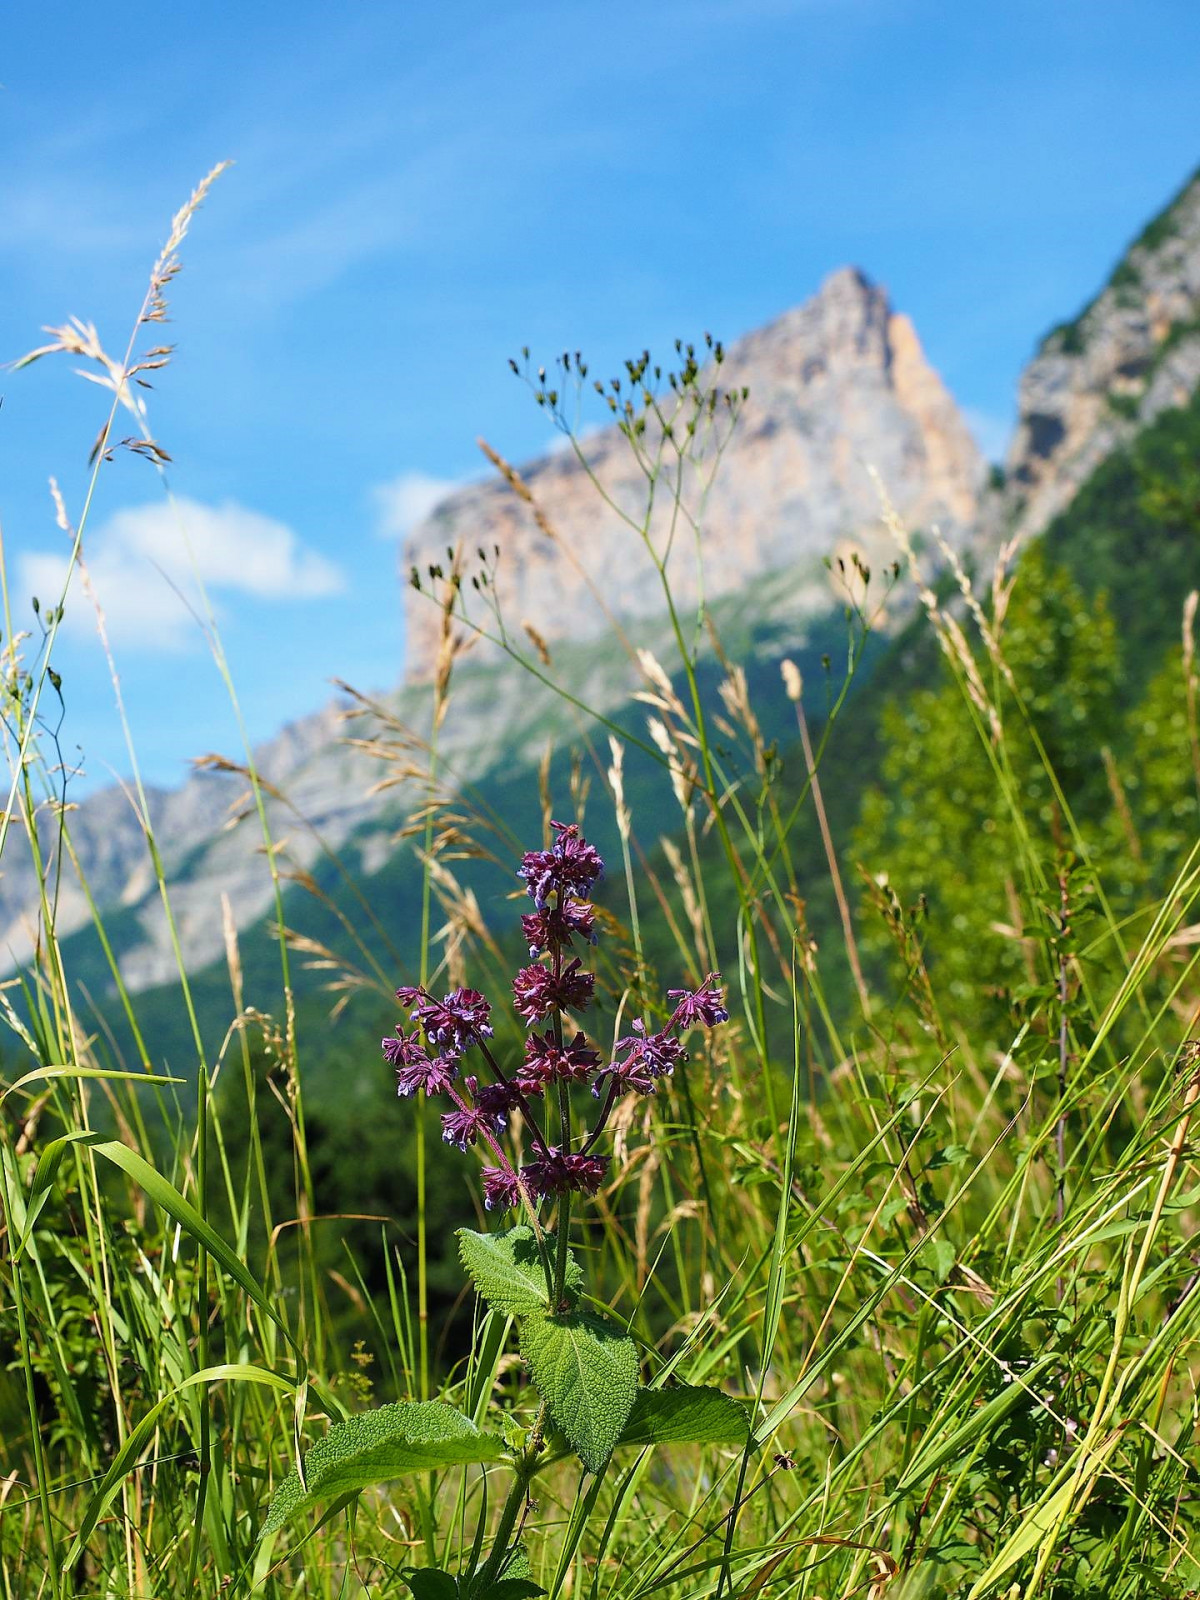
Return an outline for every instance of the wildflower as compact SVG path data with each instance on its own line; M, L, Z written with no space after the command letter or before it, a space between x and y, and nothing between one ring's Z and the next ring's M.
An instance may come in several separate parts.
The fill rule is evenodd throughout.
M677 1002L672 1018L672 1025L684 1028L699 1026L710 1028L729 1019L720 984L720 974L711 972L697 990L668 990L668 998Z
M534 912L522 915L520 922L532 957L568 947L576 934L593 945L596 941L594 909L589 902L568 896L560 896L558 905L547 905Z
M459 987L438 1001L421 989L408 988L397 991L397 997L409 1008L413 1021L420 1025L429 1040L449 1053L459 1055L482 1038L490 1037L493 1032L489 1022L490 1005L483 995L473 989Z
M515 1173L505 1168L485 1166L482 1171L485 1208L489 1210L510 1209L518 1204L519 1197L518 1179Z
M518 1106L524 1091L516 1080L492 1084L476 1085L475 1079L467 1079L467 1085L471 1090L476 1108L495 1117L503 1124L506 1114Z
M541 1085L553 1081L584 1082L601 1061L601 1054L588 1045L584 1034L578 1031L569 1043L558 1046L552 1032L541 1033L533 1032L526 1040L524 1065L522 1069L522 1079L531 1078Z
M441 1119L444 1142L454 1145L462 1151L475 1144L480 1135L491 1135L494 1139L502 1130L503 1124L500 1118L483 1110L477 1104L473 1107L463 1106L443 1115Z
M679 1061L686 1059L682 1043L667 1028L655 1033L648 1033L644 1020L634 1021L632 1034L619 1040L615 1046L613 1059L598 1075L592 1091L598 1096L602 1079L618 1086L620 1092L631 1090L644 1094L654 1094L659 1079L670 1075Z
M457 1074L457 1065L453 1060L442 1056L431 1056L408 1039L406 1052L396 1065L397 1094L407 1098L419 1089L433 1096L449 1089ZM385 1054L392 1041L385 1042Z
M535 1098L544 1097L546 1086L548 1080L542 1077L535 1071L522 1067L510 1081L512 1086L521 1096Z
M594 975L580 969L580 961L576 957L557 974L548 966L536 964L520 969L513 983L515 1011L528 1023L539 1022L555 1010L578 1010L587 1006L593 997L595 981Z
M545 906L551 893L555 893L560 900L567 895L585 896L604 871L603 861L596 849L585 841L576 825L551 822L558 835L550 849L525 853L518 876L526 882L527 890L539 910Z
M414 1057L425 1057L425 1053L415 1035L411 1037L404 1035L398 1026L394 1036L384 1038L381 1043L382 1052L386 1061L394 1067L398 1068L409 1063Z
M592 1197L598 1192L604 1180L611 1159L607 1156L599 1157L581 1154L575 1154L564 1157L572 1186L578 1192Z
M617 1042L616 1053L627 1050L637 1054L655 1078L670 1075L679 1061L687 1058L681 1041L670 1032L669 1028L653 1033L647 1033L645 1022L639 1019L633 1023L634 1033Z
M610 1089L622 1094L631 1091L647 1095L655 1093L657 1086L656 1078L640 1055L634 1053L623 1060L616 1057L597 1074L592 1090L594 1096L600 1096L603 1083L607 1081Z
M537 1199L552 1195L561 1195L572 1191L594 1196L602 1184L610 1158L561 1151L558 1147L550 1147L543 1157L522 1167L520 1177Z
M453 1104L441 1117L443 1140L461 1150L486 1143L497 1154L498 1165L482 1167L485 1206L493 1211L578 1194L595 1197L604 1182L611 1158L592 1153L622 1093L650 1095L686 1056L683 1038L692 1027L711 1028L729 1018L718 973L709 974L698 988L669 991L675 1011L657 1032L642 1018L618 1041L607 1064L580 1030L563 1037L564 1015L586 1008L594 998L596 980L577 957L565 958L577 940L595 943L596 913L585 897L604 869L602 859L574 825L555 823L552 847L524 855L519 873L535 906L521 918L532 961L513 978L514 1009L529 1030L520 1064L506 1076L486 1045L482 1052L497 1081L482 1083L473 1075L458 1079L465 1051L493 1037L490 1002L479 992L461 985L438 1000L422 986L404 986L395 991L413 1026L382 1041L383 1056L395 1070L399 1095L448 1093ZM529 1100L545 1096L548 1085L558 1085L561 1115L560 1147L548 1146ZM533 1142L533 1160L510 1164L497 1142L517 1110ZM607 1092L590 1128L572 1130L569 1087L590 1083L595 1097Z

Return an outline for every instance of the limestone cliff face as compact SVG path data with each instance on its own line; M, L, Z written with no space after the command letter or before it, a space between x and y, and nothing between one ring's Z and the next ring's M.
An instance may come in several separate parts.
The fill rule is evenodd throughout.
M805 613L829 612L830 580L821 560L852 536L868 546L879 505L867 468L873 464L901 509L917 523L941 518L952 535L966 532L974 506L981 462L950 397L927 364L908 320L891 312L885 293L848 269L832 276L816 298L732 347L721 371L726 388L750 387L752 395L711 497L704 531L705 583L713 596L751 591L755 612L785 613L789 636L801 641ZM528 615L547 636L599 632L604 617L588 590L585 571L610 606L627 619L644 618L638 640L664 649L662 593L651 564L572 459L560 452L535 463L525 475L562 537L548 540L504 482L482 483L453 496L421 529L408 558L442 557L448 542L502 546L500 581L505 607L515 625ZM171 885L172 904L186 960L191 967L222 958L222 894L241 927L269 910L272 892L257 821L240 813L241 780L208 771L149 797L150 819ZM404 787L374 794L380 765L347 745L333 706L291 725L256 752L261 772L293 805L267 800L275 836L286 838L287 867L311 868L319 857L318 836L336 850L352 846L365 868L378 867L394 848L398 818L416 797ZM127 794L115 787L89 796L69 815L72 835L98 905L124 914L123 977L134 991L171 979L175 959L142 831ZM442 747L461 777L475 779L506 762L535 760L547 737L550 696L531 696L523 672L492 670L482 652L473 652L471 670L458 676L455 715L443 730ZM28 959L38 936L38 888L29 857L13 836L0 873L0 968ZM424 726L436 623L433 605L412 595L409 684L388 700L402 721ZM645 490L624 442L613 429L587 440L593 469L618 503L640 512ZM585 650L573 668L560 655L557 670L586 674L574 686L589 703L615 707L631 690L625 676ZM87 924L89 903L68 869L57 902L60 935ZM678 594L697 592L693 540L685 535L671 570ZM48 812L40 821L49 843L55 822Z
M980 454L949 394L926 360L910 320L892 310L885 291L848 267L833 274L813 299L732 345L715 379L727 391L749 388L749 398L704 505L701 546L704 591L710 598L741 590L766 574L797 568L797 621L814 605L828 606L831 591L821 563L849 540L871 551L878 539L879 499L869 469L874 468L903 517L916 526L937 522L951 539L961 539L973 520L982 469ZM658 615L665 608L660 580L639 538L603 500L572 453L550 453L521 471L558 539L539 529L528 507L500 480L471 486L447 498L415 532L404 553L405 571L444 559L447 546L500 547L495 591L508 627L530 619L546 638L601 632L607 623L588 587L592 582L617 614L628 621ZM621 433L612 427L585 440L588 464L615 505L640 520L646 503L646 484ZM430 602L410 590L407 625L409 679L420 680L432 671L438 619ZM669 565L673 593L686 603L696 597L701 579L692 532L677 532ZM688 482L684 498L694 510L711 463L710 451ZM665 505L652 523L651 538L661 552L670 534Z
M1019 393L1019 423L1008 455L1004 509L1008 526L1028 536L1042 531L1107 455L1165 409L1185 403L1200 381L1200 177L1198 173L1130 248L1104 288L1076 320L1051 331L1023 375Z

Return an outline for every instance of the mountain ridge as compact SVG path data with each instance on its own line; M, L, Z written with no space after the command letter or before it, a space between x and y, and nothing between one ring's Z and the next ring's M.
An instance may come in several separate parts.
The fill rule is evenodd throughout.
M705 582L716 603L745 610L739 595L753 585L752 632L787 638L794 650L842 601L825 562L853 545L883 553L882 537L870 527L878 505L866 461L878 467L904 512L919 517L942 515L955 541L965 538L983 471L980 454L942 382L926 363L913 326L860 271L848 267L831 274L815 297L730 345L723 377L750 386L752 396L714 490L705 542ZM306 872L327 845L373 865L384 859L420 790L414 782L373 793L380 765L343 739L346 703L334 702L284 728L254 753L269 787L287 792L290 807L268 796L273 830L287 836L293 867ZM177 787L149 795L149 820L172 885L173 910L188 966L220 958L223 947L221 896L227 896L239 927L267 913L274 895L258 823L248 815L236 820L246 783L230 773L203 769ZM538 550L538 527L504 481L483 481L451 495L426 526L429 548L441 555L448 522L454 539L501 544L533 577L520 599L555 646L557 670L573 675L581 699L608 709L635 692L636 676L607 658L597 630L581 627L583 588L557 550ZM173 978L174 954L136 807L119 785L87 797L70 814L98 906L123 916L122 976L134 992ZM534 760L535 730L566 732L571 725L534 706L520 668L505 672L476 648L457 669L456 706L442 736L443 754L468 781L513 757ZM562 453L547 453L525 470L539 497L545 494L564 541L603 546L613 530L597 527L595 491L582 470ZM428 597L408 591L410 667L405 683L379 697L387 715L414 726L426 721L440 613ZM28 959L36 945L38 888L30 857L8 855L0 879L0 944L12 965ZM614 606L651 643L660 631L664 606L652 567L632 550L623 560ZM636 496L640 483L619 433L611 428L588 441L619 494ZM67 872L57 897L59 934L83 928L91 916L87 896ZM683 558L671 569L683 597L695 595L695 564ZM54 827L53 807L45 807L40 824L48 843Z
M1032 538L1046 526L1101 462L1166 407L1194 393L1200 383L1200 181L1194 178L1142 234L1080 318L1049 333L1022 378L1019 418L1003 487L973 498L981 461L945 388L927 366L911 323L855 268L832 274L818 297L731 345L732 376L759 367L759 394L777 398L747 415L745 453L724 467L753 505L729 509L720 569L743 582L716 586L721 624L743 628L749 647L780 656L816 637L839 603L824 561L861 543L872 561L872 529L857 525L875 488L837 430L849 419L860 442L872 420L891 419L886 451L899 466L900 508L910 519L945 510L949 534L969 556L1013 535ZM334 702L283 729L255 753L267 783L287 791L295 810L269 798L272 827L286 837L293 867L303 873L330 847L349 851L364 873L376 870L396 851L399 826L421 794L415 781L376 793L380 763L344 741L346 702ZM150 820L167 869L188 967L222 959L222 894L243 929L268 914L273 891L256 820L232 821L246 784L234 774L208 770L149 796ZM173 981L174 961L140 820L120 787L97 791L71 812L72 833L101 911L120 914L122 974L134 991ZM546 694L532 694L521 667L502 672L477 649L456 668L456 709L444 732L444 756L457 777L467 782L536 762L546 739L572 735L572 718ZM555 673L583 700L611 712L637 689L636 676L597 638L551 638ZM14 835L0 875L0 942L13 965L29 959L37 937L37 880ZM415 727L429 718L428 639L439 624L429 599L408 595L419 638L409 682L380 696L386 715ZM790 465L801 459L815 437L834 459L815 462L822 515L810 514L811 540L798 539ZM451 496L449 522L465 534L471 508L504 506L504 525L527 539L508 485L493 481ZM90 908L68 869L63 875L59 928L64 935L87 926ZM537 494L556 483L575 493L565 460L547 454L528 473ZM639 611L634 588L639 643L667 643L661 616ZM826 372L805 371L815 328L832 334ZM537 582L511 596L518 611L539 599ZM447 525L436 513L409 553ZM538 580L560 580L562 569L543 562ZM49 803L40 818L47 841L55 824ZM811 418L813 396L838 402ZM951 453L939 462L939 439Z
M999 522L1024 539L1042 532L1107 456L1166 410L1184 404L1200 383L1200 175L1198 171L1142 230L1122 256L1103 287L1072 321L1055 326L1041 341L1019 382L1017 422L1007 455L1005 492L985 508L984 525L994 533Z
M729 344L719 368L710 363L699 384L749 394L705 501L703 581L707 598L738 591L748 577L809 564L807 603L827 606L831 588L821 563L854 545L870 559L883 553L877 489L868 468L876 470L901 514L918 525L937 521L954 544L962 543L975 516L984 460L956 404L926 359L911 321L856 267L830 273L812 298ZM547 640L604 628L603 614L587 601L588 578L602 578L607 598L624 621L646 619L666 609L658 572L621 515L642 519L647 480L615 424L580 439L580 451L549 452L519 469L541 515L500 480L470 484L448 496L412 533L403 551L403 569L421 571L444 558L447 547L497 543L502 553L490 581L495 599L509 614L510 628L529 620ZM433 675L437 649L436 618L410 593L406 619L406 678L419 682ZM673 596L684 606L699 593L692 539L676 539L668 566ZM651 523L650 537L661 550L667 545L668 504ZM713 456L711 448L692 475L695 483Z

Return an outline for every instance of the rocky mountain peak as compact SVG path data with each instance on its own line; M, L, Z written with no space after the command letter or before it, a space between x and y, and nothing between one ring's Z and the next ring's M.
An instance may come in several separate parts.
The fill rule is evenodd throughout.
M1186 402L1200 381L1200 176L1198 172L1129 247L1100 293L1074 319L1051 330L1022 376L1019 393L1019 419L1008 457L1005 503L1009 524L1027 536L1041 531L1066 505L1103 459L1162 411Z
M831 274L813 298L731 345L719 375L723 389L749 388L749 399L706 501L703 526L705 594L713 598L738 591L759 577L796 568L796 622L832 599L823 561L851 542L871 552L878 542L879 501L870 470L875 468L901 514L916 525L937 521L952 539L964 537L975 513L982 458L954 402L928 363L910 319L893 311L886 291L849 266ZM646 500L646 481L615 426L586 438L586 469L570 451L553 451L521 469L553 535L501 481L472 484L449 497L415 530L404 552L404 571L443 559L448 546L500 546L495 593L509 627L530 619L546 639L602 631L605 617L586 592L595 581L616 613L629 621L661 614L664 603L659 575L637 536L596 492L589 470L615 506L640 519ZM407 677L418 682L432 672L438 621L429 600L409 590ZM699 586L693 539L676 538L669 567L673 592L684 604L695 599ZM665 508L650 527L657 548L664 548L668 514Z

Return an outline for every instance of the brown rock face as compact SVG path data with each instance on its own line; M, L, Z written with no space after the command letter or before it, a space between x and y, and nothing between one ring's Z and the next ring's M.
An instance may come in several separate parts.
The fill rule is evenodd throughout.
M880 554L878 493L869 469L875 469L900 513L915 527L937 522L952 541L962 540L974 517L982 470L980 454L948 392L926 360L909 319L892 311L886 293L851 268L833 274L813 299L732 345L718 374L722 389L750 388L748 400L707 496L702 493L713 463L711 450L686 479L684 500L694 513L703 499L699 540L690 525L677 526L672 541L669 496L660 488L649 536L659 554L667 552L672 593L683 604L744 590L763 575L796 569L796 620L830 602L830 581L821 562L850 543ZM496 481L468 487L446 499L416 530L404 554L405 570L444 559L447 546L501 548L495 591L508 628L529 619L546 638L595 634L607 626L595 593L625 621L660 615L666 609L661 580L641 539L604 500L573 453L546 455L521 472L558 537L549 538L505 483ZM642 522L648 487L626 440L613 427L584 440L588 466L616 507ZM438 622L432 604L410 590L407 623L409 680L421 680L432 670Z
M1187 401L1200 381L1200 178L1198 174L1129 249L1103 290L1077 318L1050 333L1020 379L1019 420L1007 461L1007 486L1001 507L989 507L988 524L1001 520L1028 537L1037 534L1061 511L1104 458L1162 411Z

